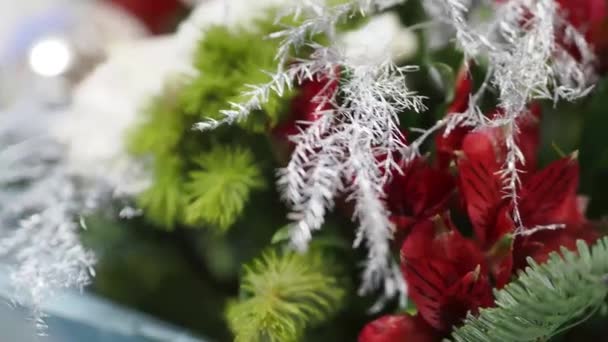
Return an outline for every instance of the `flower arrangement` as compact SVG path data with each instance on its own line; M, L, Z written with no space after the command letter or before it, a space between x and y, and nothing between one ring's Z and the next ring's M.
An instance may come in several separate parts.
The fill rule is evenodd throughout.
M295 1L287 7L277 1L204 2L174 36L160 43L176 50L187 36L192 52L169 77L161 64L163 87L136 109L124 132L121 157L141 172L134 174L121 169L123 184L105 184L104 191L144 179L145 186L103 206L128 206L121 220L88 211L81 253L96 252L98 263L94 288L99 293L184 324L219 339L234 338L238 341L348 340L373 341L534 341L561 337L605 305L608 249L604 222L597 218L606 212L600 177L608 169L601 144L606 42L603 33L608 21L608 6L604 0L512 0L490 1L442 0L385 0ZM222 307L206 318L175 314L173 307ZM117 253L131 261L128 267L116 261L107 244L123 246ZM565 113L575 113L580 133L573 138ZM168 303L153 305L144 299L167 296ZM134 284L141 284L138 300L131 298ZM194 40L191 27L200 27Z

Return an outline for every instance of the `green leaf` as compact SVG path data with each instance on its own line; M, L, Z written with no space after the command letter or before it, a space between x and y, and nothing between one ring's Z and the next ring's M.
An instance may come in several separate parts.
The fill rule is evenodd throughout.
M253 155L249 150L242 148L231 148L219 146L195 159L198 170L189 172L189 180L185 186L188 203L185 210L185 223L192 225L203 223L210 224L225 232L241 215L252 191L264 188L266 184L259 166L255 164Z
M440 88L445 94L445 102L448 103L452 102L454 98L454 88L456 77L454 70L448 65L444 63L434 62L429 65L429 72L431 77Z
M292 226L293 225L289 224L282 227L276 231L271 240L271 244L279 244L288 241L290 238L290 231Z
M454 331L452 339L459 342L496 341L504 342L535 341L545 340L582 322L601 307L608 292L608 286L605 278L608 273L608 238L604 238L596 243L591 249L582 241L578 241L578 254L562 247L561 256L554 252L545 264L540 265L529 259L530 267L519 274L519 278L495 293L495 307L480 310L479 316L468 315L463 326Z
M338 310L345 294L339 280L336 276L337 272L331 265L331 261L318 249L312 249L306 254L288 252L281 254L273 250L268 251L245 268L241 288L241 299L232 301L227 307L226 314L229 325L235 336L236 341L255 342L259 341L282 342L300 340L306 327L325 321Z

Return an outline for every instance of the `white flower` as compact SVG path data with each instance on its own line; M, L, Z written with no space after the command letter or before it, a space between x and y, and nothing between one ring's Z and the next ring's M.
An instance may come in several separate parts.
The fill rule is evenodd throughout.
M410 59L415 55L418 49L418 41L416 35L410 30L402 25L397 14L389 12L384 14L372 17L367 23L360 28L356 30L344 33L340 38L340 43L348 60L353 63L359 64L380 63L384 61L388 51L391 57L395 61L401 61Z

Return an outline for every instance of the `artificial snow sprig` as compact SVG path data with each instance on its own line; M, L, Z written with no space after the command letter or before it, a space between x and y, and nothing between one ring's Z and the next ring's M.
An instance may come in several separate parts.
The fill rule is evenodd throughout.
M16 303L30 307L32 311L33 318L40 333L45 334L44 314L41 309L43 303L59 291L73 288L81 290L88 285L95 274L94 269L96 258L93 252L82 246L79 240L78 230L82 228L75 221L76 208L69 206L75 200L64 196L72 196L73 189L63 188L56 203L20 221L18 227L8 236L0 240L0 255L9 255L14 264L10 274L10 280L15 292L13 299ZM63 186L70 183L62 183Z
M46 327L42 305L58 291L71 288L81 289L89 283L94 275L95 255L81 244L79 237L80 225L77 218L92 204L79 188L78 183L68 170L64 147L46 133L50 120L56 119L56 114L36 108L23 108L19 107L3 113L3 119L0 126L0 163L4 168L0 175L0 196L4 204L0 212L0 258L8 263L10 284L14 293L11 299L14 303L26 306L30 311L33 323L40 334L44 335Z
M503 110L503 114L497 118L495 123L505 128L507 155L502 172L505 195L513 202L513 216L518 232L527 229L520 217L518 206L518 192L521 182L517 165L522 165L526 162L515 138L518 132L517 119L521 116L527 114L526 106L532 99L560 99L573 100L587 94L589 88L584 77L578 76L585 73L586 65L576 63L573 58L564 59L569 54L560 48L555 32L564 21L558 19L557 4L552 0L543 0L535 2L523 0L509 2L498 14L502 16L500 33L507 43L498 53L494 53L489 57L495 68L494 84L499 92L499 107ZM568 83L559 83L565 79ZM567 60L567 67L563 64ZM583 51L589 51L588 47Z
M316 120L304 124L305 129L293 137L296 146L290 162L280 173L279 184L283 189L284 196L293 210L290 218L297 220L292 229L292 242L300 249L305 248L314 231L321 228L326 210L331 209L335 197L344 192L349 195L347 199L354 202L354 217L359 223L355 246L359 246L364 240L368 249L368 260L363 276L361 293L367 293L381 286L393 295L404 287L396 285L395 276L391 266L389 241L392 237L391 223L388 218L389 214L383 203L384 187L392 172L400 169L399 158L409 149L399 128L398 114L408 110L416 112L424 111L423 97L410 90L406 83L406 73L416 70L410 66L398 67L388 60L379 64L366 65L354 64L338 51L324 48L329 51L316 57L332 56L330 63L337 63L343 70L339 90L329 98L321 93L315 98L325 105L330 104L333 108L320 111ZM330 74L323 77L336 77ZM316 62L323 64L321 59Z
M78 231L82 229L76 217L83 211L83 198L79 197L74 182L61 169L55 168L48 171L41 180L20 194L15 194L16 203L27 203L26 206L14 205L11 213L5 213L2 221L6 229L0 237L0 255L10 262L11 268L9 276L14 292L13 301L31 309L32 318L40 334L45 334L44 314L41 309L42 305L58 291L75 288L81 290L89 283L94 275L95 255L80 243Z

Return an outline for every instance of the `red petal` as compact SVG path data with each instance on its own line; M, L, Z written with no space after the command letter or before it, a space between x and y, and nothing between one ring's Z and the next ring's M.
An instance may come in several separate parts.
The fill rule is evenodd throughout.
M397 230L396 235L396 241L402 241L404 235L414 224L432 216L436 215L445 210L454 188L454 179L449 173L432 168L424 159L417 159L408 164L403 174L395 174L390 183L385 187L387 196L386 201L387 206L391 214L391 220L395 225Z
M403 271L408 287L408 294L412 301L415 303L419 313L430 325L439 330L445 330L445 324L442 320L441 314L442 312L441 304L445 299L449 287L459 279L457 269L455 265L446 261L415 259L416 260L407 261L402 264Z
M477 245L471 240L465 238L456 230L452 230L452 231L438 235L435 239L433 257L438 259L442 258L451 262L456 265L459 276L463 275L478 265L482 265L482 271L486 272L487 270L483 254Z
M460 69L455 83L455 88L454 99L447 111L448 114L453 113L459 113L463 112L468 109L469 99L472 93L473 87L473 81L471 77L470 72L467 66L463 65Z
M468 134L463 143L464 156L459 162L459 183L469 217L473 225L476 237L482 246L492 245L495 241L489 241L488 237L496 219L497 212L502 200L500 179L497 173L500 169L501 164L497 159L497 147L491 131L480 131Z
M567 227L563 229L552 231L542 231L525 238L520 239L516 241L514 260L516 269L521 269L527 266L527 257L532 257L536 262L541 263L545 262L548 258L551 252L560 252L560 248L563 247L573 251L577 251L576 240L582 240L592 245L600 236L598 232L590 225L585 224L583 227Z
M578 28L584 28L590 24L588 23L604 23L608 15L608 9L605 0L557 0L558 3L563 11L566 15L566 19L569 20L572 25Z
M452 324L443 316L446 311L441 306L462 302L459 297L452 301L448 290L453 287L464 277L473 270L477 269L477 275L481 272L487 272L482 253L472 241L465 238L455 229L447 217L435 217L433 221L427 220L415 225L403 245L401 251L403 272L409 287L409 296L416 304L420 314L429 324L438 329L445 330Z
M435 227L431 220L424 220L413 226L409 235L408 235L401 248L401 258L403 262L407 259L423 258L432 253L433 247L433 242L435 235Z
M556 210L554 220L558 222L566 224L572 227L582 227L587 221L585 214L586 209L588 201L586 197L573 194L565 198L560 208Z
M490 247L487 253L487 260L497 288L502 288L510 279L513 268L513 241L512 234L515 229L515 225L511 217L512 206L503 206L499 211L497 218L496 223L489 240L496 241L492 247Z
M477 245L472 241L463 237L453 225L449 217L443 216L437 216L430 220L425 220L420 222L413 227L409 235L404 242L401 249L401 258L403 262L420 259L427 260L442 260L456 265L457 278L463 275L479 264L483 264L484 257Z
M440 337L436 331L423 320L420 316L398 315L388 315L379 318L367 324L360 333L358 339L359 342L394 342L401 341L424 342L430 342L439 341Z
M388 208L393 215L415 217L411 203L420 202L423 195L419 188L415 188L413 185L417 181L414 176L415 170L420 162L417 159L408 164L401 174L395 173L389 184L386 185L385 192L387 197L386 201Z
M491 306L493 301L489 282L479 265L461 277L455 278L457 274L455 263L436 261L412 261L404 264L404 272L409 288L409 295L416 305L419 313L431 326L441 331L447 331L465 317L466 313L470 310L475 312L480 307Z
M540 172L533 175L524 185L521 191L521 197L519 205L520 213L525 226L531 228L538 225L542 225L559 223L563 223L563 219L568 216L566 212L568 208L564 206L566 199L575 196L578 184L579 172L578 162L570 157L566 157L554 162Z
M435 169L427 165L424 169L422 169L415 187L419 188L423 195L421 203L414 203L414 211L418 217L429 217L438 214L447 209L446 205L450 198L455 186L454 178L448 173L444 171Z
M480 267L467 274L460 280L450 288L441 305L441 315L444 326L444 330L449 329L458 324L465 318L467 312L477 313L479 308L493 306L493 297L491 287L487 278L484 274L480 273Z
M462 142L467 133L472 130L468 127L459 126L453 130L446 136L443 130L438 133L435 138L438 166L442 169L447 168L454 157L454 152L461 149ZM470 76L470 72L464 65L460 70L456 81L454 99L452 103L447 110L447 116L456 113L461 113L467 110L473 87L473 82Z

